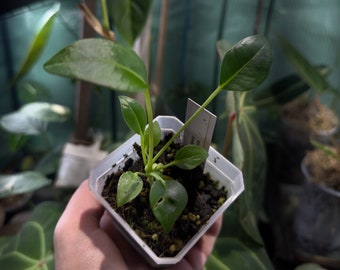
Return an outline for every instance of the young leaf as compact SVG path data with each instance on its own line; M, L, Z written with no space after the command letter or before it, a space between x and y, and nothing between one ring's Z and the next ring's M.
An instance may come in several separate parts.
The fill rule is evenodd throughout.
M125 96L119 96L119 98L122 114L125 121L131 130L140 135L144 133L147 121L145 112L143 108L135 99Z
M117 188L117 206L119 207L134 199L134 198L138 196L141 191L143 187L143 182L141 178L139 177L137 173L134 173L129 171L122 174L119 180Z
M189 170L194 168L201 164L208 156L208 152L206 150L199 146L195 145L187 145L183 147L177 152L177 153L174 161L176 165L177 166L183 169Z
M272 52L271 47L266 38L260 35L256 35L245 38L236 44L228 51L225 54L222 60L221 67L220 80L219 84L224 90L241 91L247 91L260 85L264 80L269 72L272 61Z
M158 145L161 139L161 129L158 122L153 122L153 143L154 147ZM149 143L149 135L150 131L149 126L148 126L145 131L144 144L145 147L148 147Z
M178 181L172 180L164 181L156 180L151 187L150 192L150 203L153 212L155 216L160 223L166 233L169 233L173 226L175 222L180 215L184 209L187 203L188 199L187 193L185 189Z
M44 64L45 71L58 75L86 81L116 90L128 92L138 92L148 90L147 75L146 67L143 62L139 57L132 49L119 44L112 41L98 38L91 38L77 41L63 49Z

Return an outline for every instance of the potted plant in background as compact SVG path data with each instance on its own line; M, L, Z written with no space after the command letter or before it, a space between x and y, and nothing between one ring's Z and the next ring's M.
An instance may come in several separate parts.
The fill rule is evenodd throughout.
M91 187L97 196L101 198L105 180L104 174L111 173L112 167L118 168L123 166L119 162L125 155L129 156L133 151L131 143L138 142L143 164L140 171L125 171L119 179L118 188L118 195L112 195L118 199L118 207L137 199L146 185L151 212L156 216L153 223L156 228L156 232L162 231L166 234L171 234L172 227L178 219L183 219L182 211L187 205L187 195L191 187L184 187L189 183L173 180L177 178L165 174L169 166L176 165L183 169L191 170L196 167L200 169L200 165L208 156L208 164L224 160L222 156L217 154L210 148L208 153L200 147L193 145L186 145L172 155L172 161L164 164L158 160L169 148L173 142L180 142L179 138L188 126L208 105L222 90L247 91L259 85L266 77L271 65L271 51L266 39L260 36L254 36L243 39L225 53L222 61L219 85L206 100L183 125L177 118L174 124L163 124L161 119L154 119L145 66L138 56L129 48L105 39L88 39L77 41L58 53L45 64L45 69L51 73L87 81L128 93L143 92L145 102L145 109L132 98L124 96L119 97L123 116L129 127L138 134L128 141L129 145L123 144L119 151L127 150L117 156L115 151L96 168L91 175ZM230 164L226 172L228 180L223 184L230 193L227 198L221 198L220 204L226 208L238 195L242 188L241 181L233 187L226 182L240 181L241 172ZM177 258L167 255L163 260L161 254L155 255L151 253L149 259L152 264L156 265L176 263L189 249L184 247L178 254ZM154 150L162 138L162 127L173 132L170 138L160 149ZM131 227L127 230L133 233L135 240L141 247L146 247L139 238L143 233L134 231ZM214 181L219 181L220 175L213 170L209 172ZM114 212L105 199L100 199L110 212ZM198 236L202 235L208 228L198 229ZM212 220L206 221L208 225L218 217L213 215ZM189 248L198 240L188 241ZM186 243L176 244L183 247ZM119 214L111 214L117 218ZM214 209L221 215L220 210ZM122 224L128 223L124 220Z

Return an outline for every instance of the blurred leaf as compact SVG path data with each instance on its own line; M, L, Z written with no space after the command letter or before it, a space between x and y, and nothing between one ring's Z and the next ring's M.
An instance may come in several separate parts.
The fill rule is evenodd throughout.
M54 269L53 240L53 234L55 226L64 208L64 205L56 202L46 202L37 206L34 210L28 221L23 226L17 235L13 237L4 239L7 241L1 241L5 238L0 237L0 245L4 245L0 249L0 264L2 270L23 269L50 269Z
M272 61L272 50L270 45L266 38L260 35L254 35L256 36L251 36L244 39L235 44L232 48L225 53L222 60L220 71L220 77L219 86L225 90L240 91L247 91L257 87L262 83L267 76L270 70Z
M326 270L326 268L324 268L319 265L312 263L306 263L304 264L303 264L295 268L295 270Z
M61 3L57 2L43 15L39 23L38 22L39 29L33 41L24 61L12 80L11 81L11 85L13 85L27 73L32 67L36 62L40 56L47 43L52 30L54 20L58 13L60 8L60 4Z
M49 103L43 102L34 102L25 105L15 112L5 115L0 118L0 125L7 131L11 133L29 135L37 135L41 133L45 126L49 122L63 122L70 118L70 110L66 107L56 104Z
M228 41L224 40L218 40L216 44L216 48L219 56L221 60L222 59L223 59L225 53L232 48L232 46Z
M18 194L27 193L39 189L43 187L51 184L51 181L41 174L37 172L31 171L26 171L28 172L23 172L15 174L9 175L0 175L0 198L3 198Z
M23 106L20 110L20 111L28 117L43 122L63 122L69 119L69 118L71 114L70 109L64 106L57 104L50 103L44 102L33 102Z
M58 170L62 153L61 149L58 146L58 148L48 152L40 159L36 165L35 164L34 170L43 174L44 175L49 175L54 173Z
M37 82L27 81L26 80L19 84L18 89L18 93L20 101L23 104L39 101L47 101L51 100L51 96L48 90L38 83Z
M125 47L112 41L98 38L86 39L77 41L62 50L45 63L44 68L49 72L58 75L86 81L116 90L128 92L138 92L148 90L147 75L146 68L143 62L135 52L131 48Z
M279 40L282 47L283 51L287 58L301 78L313 89L320 92L330 91L338 96L339 94L318 71L316 67L312 66L310 62L292 45L288 41L281 37Z
M134 42L138 36L139 36L143 29L148 16L149 10L152 4L152 0L108 0L109 11L112 18L115 26L118 32L129 45L133 45Z

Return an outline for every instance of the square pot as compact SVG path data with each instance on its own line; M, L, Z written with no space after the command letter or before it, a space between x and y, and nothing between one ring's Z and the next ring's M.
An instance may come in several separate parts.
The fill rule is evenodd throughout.
M160 257L156 255L125 221L108 203L101 195L106 180L106 176L118 170L119 167L124 165L125 161L129 158L133 158L138 156L133 149L133 143L140 143L140 137L136 134L131 137L119 147L111 153L94 168L90 171L89 184L90 189L111 215L115 224L119 230L127 239L153 267L160 267L172 265L178 263L211 226L217 219L231 204L240 194L244 189L243 177L241 171L223 156L210 146L209 151L209 156L206 161L204 168L204 173L209 173L212 179L218 182L220 186L224 186L228 192L226 201L221 206L200 229L194 236L182 249L175 257ZM154 120L157 121L164 132L176 132L184 124L174 116L159 116ZM182 141L181 135L177 140Z

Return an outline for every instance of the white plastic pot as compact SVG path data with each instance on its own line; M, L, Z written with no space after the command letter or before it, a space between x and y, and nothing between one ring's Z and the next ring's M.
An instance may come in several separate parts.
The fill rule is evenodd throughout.
M125 221L108 203L101 195L106 180L106 176L117 170L119 166L123 166L126 159L136 156L133 149L133 144L140 141L139 135L134 135L109 155L94 168L90 171L89 186L92 191L98 199L112 216L115 224L119 230L127 239L153 267L160 267L172 265L178 263L211 226L217 219L231 204L240 194L244 190L244 186L242 172L213 148L209 147L209 156L205 165L204 171L210 174L211 178L219 182L219 185L226 187L227 193L227 199L224 203L211 217L207 222L182 249L175 257L160 257L156 255ZM169 116L160 116L155 119L161 127L162 131L176 131L184 124L175 117Z

